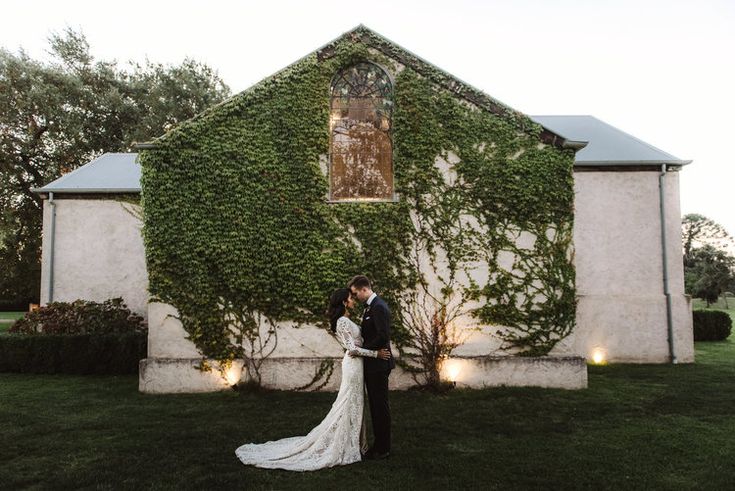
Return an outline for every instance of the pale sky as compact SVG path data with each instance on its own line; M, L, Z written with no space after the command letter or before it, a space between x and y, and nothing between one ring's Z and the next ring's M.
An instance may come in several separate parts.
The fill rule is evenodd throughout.
M335 1L239 1L118 2L14 0L3 2L0 17L0 46L15 52L21 46L35 58L45 58L48 34L68 26L83 30L97 59L108 59L180 63L186 55L214 67L235 93L241 91L361 23L515 109L531 115L564 114L591 114L679 158L694 160L680 173L682 214L697 212L714 219L735 235L735 9L735 0L532 0L498 1L458 0L405 2L374 0L359 2Z

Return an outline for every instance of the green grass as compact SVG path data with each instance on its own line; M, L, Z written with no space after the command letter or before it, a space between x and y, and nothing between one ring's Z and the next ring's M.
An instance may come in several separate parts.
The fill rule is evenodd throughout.
M20 318L24 316L26 312L0 312L0 320L6 320L13 321Z
M15 320L20 318L24 316L26 312L0 312L0 333L6 332L10 327Z
M201 394L154 395L138 393L136 376L51 376L0 374L0 478L1 488L150 489L468 489L516 489L520 488L573 489L730 489L735 478L735 342L697 343L695 365L613 365L589 367L589 389L576 391L529 388L504 388L481 390L456 390L440 396L412 391L391 393L393 424L393 454L388 461L368 462L302 474L243 466L233 454L239 444L305 434L325 416L336 396L332 393L277 393L247 394L232 392Z

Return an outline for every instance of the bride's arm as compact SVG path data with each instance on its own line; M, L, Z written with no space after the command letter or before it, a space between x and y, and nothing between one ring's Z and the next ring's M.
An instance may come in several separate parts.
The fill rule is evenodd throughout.
M343 344L351 355L356 355L360 356L378 358L378 351L365 349L356 345L347 324L348 320L341 318L338 322L337 329L337 333L342 341Z

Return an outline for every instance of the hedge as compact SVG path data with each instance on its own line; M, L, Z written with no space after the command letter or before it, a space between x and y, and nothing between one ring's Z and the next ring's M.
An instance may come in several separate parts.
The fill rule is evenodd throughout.
M34 335L12 334L0 335L0 372L37 373L53 374L57 373L72 374L137 374L140 359L145 358L147 353L147 332L131 332L129 333L54 335Z
M732 326L732 320L728 313L722 311L706 310L693 310L693 321L694 341L718 341L725 340L731 334Z

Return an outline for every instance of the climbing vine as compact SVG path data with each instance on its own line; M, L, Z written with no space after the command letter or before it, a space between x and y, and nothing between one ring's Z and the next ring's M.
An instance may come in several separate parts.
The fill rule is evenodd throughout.
M309 390L314 392L318 391L327 385L331 379L334 371L334 359L326 359L321 361L319 367L316 368L315 373L311 380L307 383L294 389L297 391L302 391Z
M210 369L207 359L217 360L224 371L234 358L244 358L250 375L259 379L259 362L276 348L278 323L324 324L325 302L331 292L357 273L366 273L393 309L397 344L412 348L410 330L404 328L406 300L423 287L441 285L432 293L440 310L455 298L481 323L504 326L498 334L517 354L543 355L573 329L575 313L574 272L570 254L573 213L572 151L544 142L543 129L519 113L491 112L439 83L429 71L400 65L389 51L349 37L308 56L244 92L183 123L155 141L155 148L140 152L144 240L152 299L174 305L185 330L202 353L201 369ZM400 199L393 203L328 203L328 179L319 162L328 154L330 80L339 69L361 60L378 62L395 75L394 156L395 189ZM476 278L477 270L488 270L484 278Z

